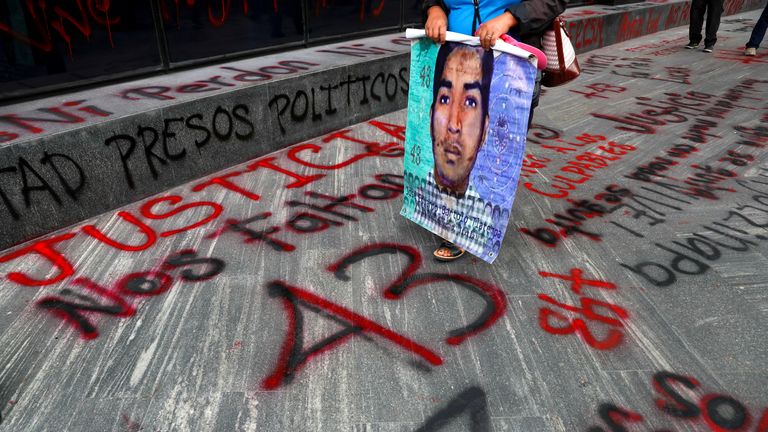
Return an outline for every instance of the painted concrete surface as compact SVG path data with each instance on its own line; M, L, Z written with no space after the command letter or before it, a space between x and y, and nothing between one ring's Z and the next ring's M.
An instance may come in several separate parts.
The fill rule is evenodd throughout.
M405 107L409 82L408 59L409 42L397 33L204 67L2 107L0 113L0 248L10 247L194 179L305 140ZM581 53L688 23L690 1L657 1L621 6L593 6L570 9L566 14L574 45ZM727 0L725 15L760 7L762 0Z
M59 106L30 114L11 115L12 122L40 129L40 135L26 134L24 139L0 145L0 185L3 195L0 213L0 247L8 247L197 178L319 135L403 108L407 100L408 76L408 47L396 43L410 43L399 36L391 36L374 41L366 40L350 44L348 51L332 46L182 73L172 78L161 77L125 85L118 94L114 88L98 89L96 99L82 100L72 108ZM80 125L55 123L59 133L46 133L47 124L19 120L30 118L79 119ZM28 184L38 187L38 192L29 192Z
M184 185L0 253L3 295L0 301L0 382L1 430L18 431L654 431L767 430L768 346L766 342L768 222L768 57L744 58L740 51L758 12L724 18L715 54L681 48L688 41L685 28L655 34L580 56L584 76L568 86L547 90L530 132L524 173L501 255L492 266L471 257L446 265L430 257L438 239L400 217L403 131L404 110L323 136ZM470 331L478 323L487 324L481 332Z
M277 81L288 80L336 68L347 67L373 59L390 57L408 53L409 48L401 33L394 33L250 58L109 85L12 104L0 102L0 144L29 141L64 132L100 124L124 117L181 103L222 96L232 92ZM687 24L690 7L690 1L672 0L653 0L629 5L613 6L594 5L570 8L562 15L567 19L577 52L583 52ZM724 16L761 8L764 0L725 0Z

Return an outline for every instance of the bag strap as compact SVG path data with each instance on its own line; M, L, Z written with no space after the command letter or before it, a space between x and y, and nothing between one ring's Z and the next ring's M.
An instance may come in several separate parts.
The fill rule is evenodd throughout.
M472 34L470 35L474 36L476 32L476 28L477 26L482 24L479 5L479 0L473 0L474 4L474 13L472 25Z
M555 18L553 27L554 27L559 66L561 71L565 71L566 69L564 51L563 43L562 38L562 33L564 25L561 17L559 16Z

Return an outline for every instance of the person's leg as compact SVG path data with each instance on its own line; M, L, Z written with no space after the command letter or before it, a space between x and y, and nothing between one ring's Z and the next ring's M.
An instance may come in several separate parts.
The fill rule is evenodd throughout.
M537 71L537 76L536 76L534 89L532 97L532 101L529 113L528 128L530 128L532 121L534 113L535 108L538 106L540 97L541 83L542 74L541 71Z
M713 47L717 41L717 32L719 28L721 16L724 8L724 0L709 0L707 7L706 28L706 32L704 42L706 47Z
M768 3L766 5L761 14L761 15L752 31L751 36L749 40L746 45L747 48L758 48L763 39L768 28Z
M706 7L707 0L692 0L690 11L689 36L689 40L692 45L697 45L701 42L702 36L702 29Z

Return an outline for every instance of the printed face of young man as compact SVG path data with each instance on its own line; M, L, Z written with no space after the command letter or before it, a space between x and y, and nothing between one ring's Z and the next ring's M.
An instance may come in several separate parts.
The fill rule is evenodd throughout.
M438 185L462 196L468 188L470 173L475 162L477 154L485 138L488 122L483 110L481 89L482 75L482 65L480 55L477 50L470 48L457 48L447 56L442 75L439 79L437 93L431 114L432 122L431 126L435 167L435 178Z

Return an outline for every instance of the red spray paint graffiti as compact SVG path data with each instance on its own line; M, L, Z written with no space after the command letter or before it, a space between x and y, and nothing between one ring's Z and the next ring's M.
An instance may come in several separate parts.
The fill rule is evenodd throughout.
M222 26L229 20L233 6L233 0L210 0L203 3L207 3L207 17L208 21L214 28L218 28ZM172 4L170 6L168 0L163 0L160 4L161 17L165 21L170 21L175 14L176 27L181 29L181 0L171 0ZM368 8L365 4L371 0L360 0L359 11L359 21L364 22L366 18L366 13L368 10L373 17L378 17L382 12L385 6L385 0L380 0L377 6ZM324 10L331 8L332 6L328 0L317 0L313 12L314 16L320 16ZM249 15L249 0L240 0L240 8L244 17ZM272 0L272 11L277 14L283 10L277 0ZM185 0L183 5L189 8L195 8L197 4L197 0Z
M548 307L539 309L539 326L549 333L557 335L565 335L577 333L589 346L599 350L606 350L614 348L620 344L623 338L623 334L619 329L623 328L624 322L629 319L629 313L623 308L611 303L587 297L582 295L582 287L587 286L614 291L617 287L612 283L598 280L584 279L582 270L573 268L568 276L546 272L539 272L540 276L560 279L571 283L570 288L575 294L580 295L581 308L561 303L546 294L538 294L539 299L569 312L582 315L587 321L580 318L570 319L565 315ZM611 327L603 339L597 338L586 322L599 322ZM596 312L597 307L611 311L617 318L610 317ZM568 324L564 326L554 325L552 319Z
M37 34L34 36L17 32L8 24L0 22L0 33L5 33L18 41L43 52L50 53L53 49L53 33L49 31L49 26L56 30L59 36L68 46L70 57L73 57L73 38L70 34L65 23L74 28L88 41L92 34L91 20L106 28L110 46L115 47L112 37L112 26L120 24L121 17L110 17L109 11L111 2L103 0L85 0L85 6L82 0L75 0L77 12L67 11L58 5L50 7L45 0L25 0L25 4L32 26Z
M291 382L296 373L313 358L341 346L353 336L367 333L383 338L434 366L442 365L443 359L428 348L400 334L346 308L301 288L290 285L282 281L272 281L267 285L270 295L281 299L287 315L287 332L278 358L277 365L269 376L262 381L262 387L270 391ZM383 297L392 300L402 300L408 291L420 286L432 285L442 282L454 283L480 296L486 302L486 306L477 319L468 325L449 332L446 343L450 345L459 345L469 338L482 332L492 326L506 311L506 297L500 289L488 283L469 276L432 273L416 273L421 265L421 256L417 249L410 246L391 243L379 243L359 248L328 266L328 271L332 272L338 280L347 282L351 280L349 273L350 266L369 258L384 254L401 254L408 258L408 266L383 290ZM300 307L306 307L333 317L336 322L342 324L343 329L303 350L303 313Z
M76 273L71 260L56 246L82 233L112 248L125 252L137 252L146 250L156 244L159 239L173 236L209 225L219 218L224 209L220 204L208 201L184 202L183 196L171 195L147 200L140 206L139 214L150 221L172 221L177 217L185 219L188 212L197 212L198 218L185 226L158 232L152 226L130 211L121 211L115 214L121 221L134 226L139 236L123 240L115 238L92 224L85 225L79 231L63 234L35 242L21 249L0 255L0 264L17 260L26 256L39 255L47 261L50 269L37 271L50 276L42 278L23 272L10 272L5 276L11 281L24 286L36 287L56 284ZM337 211L338 206L369 213L373 209L353 201L355 194L339 197L332 197L318 192L307 192L306 196L322 204L291 201L286 204L292 207L305 207L313 211L295 214L285 225L293 231L305 233L315 233L333 226L342 226L342 221L356 221L356 217ZM239 186L234 179L242 175L258 172L276 172L290 179L282 186L288 189L302 188L322 178L325 174L300 174L282 166L274 155L253 161L245 168L226 173L192 186L192 192L200 192L210 187L219 186L255 201L260 200L260 195ZM389 200L400 196L403 190L402 177L390 174L375 175L378 182L364 185L359 188L358 195L369 200ZM362 154L369 156L402 157L402 146L394 141L380 143L363 141L368 151ZM400 141L404 140L405 126L377 121L370 121L369 125ZM350 142L361 144L361 140L355 138L347 131L339 131L328 135L324 140L335 143ZM17 167L1 168L0 172L30 171L29 164L22 159ZM82 185L63 183L63 188L75 195ZM43 187L35 186L20 191L27 199L30 192ZM224 228L237 226L240 222L230 218ZM123 148L121 154L126 161L130 159L131 151ZM126 178L130 180L134 176L125 163ZM323 166L304 160L301 164ZM252 235L243 225L241 232ZM325 166L324 171L338 168ZM43 159L61 155L52 154ZM356 162L363 159L353 157Z
M194 250L181 250L167 257L160 266L163 270L155 270L136 272L126 275L114 284L112 288L103 287L89 278L79 277L73 280L69 285L83 288L108 302L104 303L89 295L66 288L59 291L57 295L45 296L36 302L37 307L50 313L68 323L77 330L83 339L92 340L99 336L98 327L89 316L97 313L120 318L127 318L136 314L136 308L125 296L137 298L158 296L168 291L174 282L174 277L166 272L181 269L178 279L185 282L200 282L213 278L224 270L225 264L221 259L198 257Z
M751 430L755 432L768 432L768 409L764 410L759 420L753 422L753 418L748 408L738 400L730 396L716 393L702 394L697 403L688 396L692 391L701 389L701 383L695 378L666 371L661 371L653 375L652 384L658 396L654 401L657 408L672 419L666 419L665 424L672 420L683 420L690 424L701 422L705 423L711 432L746 432ZM611 432L625 432L629 430L627 424L632 423L640 424L645 422L645 417L639 413L618 406L611 403L603 403L598 408L598 414ZM598 426L591 426L587 432L606 432L605 428ZM686 389L686 394L681 393L680 389ZM754 423L755 429L750 429Z
M284 307L288 318L288 330L278 360L278 365L272 373L262 383L263 388L269 390L275 389L284 384L290 383L294 375L303 365L316 356L333 349L345 342L352 336L359 333L369 333L383 338L420 357L432 365L439 366L444 362L438 355L427 348L346 308L300 288L294 287L279 281L274 281L269 284L270 295L282 298ZM299 310L300 302L321 310L345 322L344 329L317 343L306 351L300 351L303 339L303 316Z
M9 272L6 277L10 280L20 285L32 287L48 286L62 281L76 272L73 265L64 254L55 248L57 244L71 239L81 232L94 238L100 242L113 248L125 252L136 252L145 250L154 245L158 238L156 231L136 216L127 211L121 211L116 214L122 220L136 227L143 237L143 241L135 244L128 244L110 237L94 225L90 224L82 227L81 231L68 233L37 241L23 248L0 256L0 263L12 261L30 255L38 255L43 257L55 272L53 276L43 279L39 279L22 272ZM202 201L187 203L161 213L156 212L155 206L161 202L165 202L173 206L182 202L182 197L173 195L148 200L141 208L142 215L153 220L163 220L172 218L179 214L198 209L209 209L210 214L189 225L160 233L160 237L167 237L192 230L208 224L218 218L224 208L218 203Z
M525 188L537 194L552 198L565 198L580 185L587 182L595 176L595 171L605 168L612 162L619 160L628 153L637 149L633 145L617 143L613 141L600 143L607 140L605 136L585 133L576 138L581 142L576 145L593 144L599 144L596 151L586 151L578 154L558 169L563 173L553 177L549 187L555 190L546 191L547 187L537 186L530 182L522 183ZM578 149L566 146L559 146L554 149L559 153L566 153L576 151ZM552 145L543 145L542 148L552 148Z

